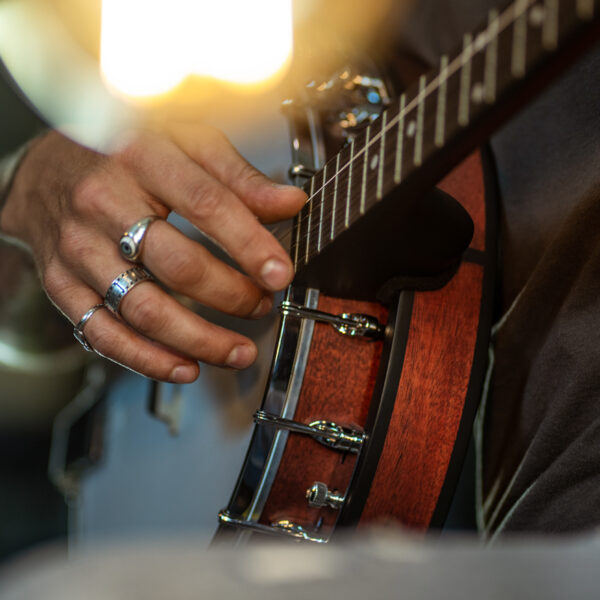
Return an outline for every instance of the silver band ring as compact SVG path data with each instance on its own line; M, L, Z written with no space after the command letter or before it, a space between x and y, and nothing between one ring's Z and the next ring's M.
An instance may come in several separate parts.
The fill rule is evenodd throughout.
M122 255L125 259L135 263L140 256L142 249L144 238L150 225L160 217L155 215L151 215L140 220L124 233L119 242L119 248Z
M153 276L141 267L134 267L117 276L110 285L105 295L104 304L108 308L115 314L119 314L119 307L121 302L127 293L137 285L145 281L153 281Z
M84 334L83 329L86 324L90 318L94 315L96 311L102 308L106 308L104 304L97 304L88 310L74 327L73 332L74 337L78 340L85 350L90 352L94 351L94 350L87 340Z

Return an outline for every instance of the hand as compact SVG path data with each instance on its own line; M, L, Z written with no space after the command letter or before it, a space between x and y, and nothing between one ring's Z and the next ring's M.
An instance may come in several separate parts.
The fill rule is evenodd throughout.
M277 186L248 164L219 131L205 126L190 128L172 131L169 138L146 132L134 135L110 156L95 153L52 131L33 144L20 166L0 218L0 230L30 245L48 296L72 323L77 323L90 307L103 301L104 294L115 277L133 266L121 256L118 245L123 232L145 216L158 215L147 231L140 260L163 285L206 305L232 315L255 318L265 315L272 307L271 292L284 289L293 279L293 267L286 252L260 222L274 222L297 214L307 197L302 191L291 186ZM198 361L244 369L256 359L257 350L253 342L242 335L214 325L181 305L155 283L144 282L131 289L120 303L121 320L105 309L96 311L85 326L85 338L98 353L150 378L181 383L191 382L199 375ZM247 276L219 260L198 243L192 241L164 220L173 209L220 244L243 269Z

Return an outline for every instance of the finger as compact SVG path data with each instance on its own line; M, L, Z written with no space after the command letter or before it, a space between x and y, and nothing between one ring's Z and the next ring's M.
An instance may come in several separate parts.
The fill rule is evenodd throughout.
M202 318L183 306L153 283L147 283L134 287L122 300L120 310L121 317L141 334L171 348L176 348L183 353L201 362L238 369L246 368L253 363L257 355L257 349L252 341L237 333L218 326Z
M271 296L258 287L245 275L214 257L206 248L188 238L167 222L161 221L154 224L145 242L143 258L144 262L157 278L168 287L217 310L237 316L259 318L268 313L272 306Z
M166 221L160 220L154 222L148 230L144 242L141 260L154 275L158 279L169 288L210 307L235 316L258 318L268 313L273 305L271 297L244 275L216 258L203 246L191 240Z
M175 126L171 132L174 141L196 162L217 179L231 189L263 222L270 223L290 218L298 213L307 200L305 192L295 186L276 184L244 159L223 133L214 128L206 126L189 126Z
M273 236L260 224L247 206L230 190L211 176L171 142L157 138L154 143L141 149L135 144L121 154L122 158L135 172L148 193L160 198L169 206L222 245L246 272L267 289L274 291L282 289L292 281L293 270L290 258Z
M190 383L198 377L199 369L197 362L176 352L167 349L140 336L124 323L113 316L108 309L96 311L84 326L84 335L91 347L99 354L129 369L153 379L178 383ZM51 299L73 324L77 323L90 307L102 302L101 297L80 280L74 277L66 270L54 267L48 269L44 279L45 287Z
M254 362L257 352L255 345L246 337L210 323L183 306L153 282L145 281L130 289L121 300L119 311L122 318L139 334L167 348L199 361L234 368L245 368ZM115 279L122 273L131 268L131 264L122 259L114 246L104 238L95 236L91 232L87 239L81 238L94 252L82 248L80 254L85 260L72 267L84 282L103 296ZM112 265L107 269L106 264Z
M258 318L268 313L272 305L272 299L247 277L216 258L202 246L191 240L162 219L151 224L146 232L141 259L158 278L171 289L218 310L238 316ZM126 176L118 169L113 169L114 176L107 177L105 173L95 174L76 190L75 201L78 208L78 220L72 219L63 223L60 242L63 255L75 268L86 255L98 254L100 247L90 244L91 229L99 227L113 240L116 249L123 233L141 218L155 214L156 201L136 185L131 176ZM165 206L158 216L166 217Z

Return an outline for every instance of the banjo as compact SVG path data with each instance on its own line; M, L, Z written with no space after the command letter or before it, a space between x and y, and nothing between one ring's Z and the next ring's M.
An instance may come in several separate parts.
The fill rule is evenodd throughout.
M244 464L228 505L219 514L217 538L271 535L321 543L330 541L339 530L393 520L418 531L442 525L458 477L483 382L491 321L496 238L493 170L485 151L476 150L485 138L598 37L597 1L591 0L516 0L504 9L490 11L488 22L478 31L464 36L462 48L455 56L442 56L437 68L421 76L374 119L369 118L333 156L325 156L326 142L317 135L319 112L304 103L289 106L296 162L290 171L310 197L289 231L289 249L297 274L280 306L281 324L268 383ZM337 75L338 83L347 89L358 81L346 70ZM372 78L363 78L370 93L378 92ZM333 79L319 89L336 87Z
M148 397L148 382L140 393L131 391L135 382L122 381L126 402L96 400L105 392L101 381L97 397L85 393L57 419L49 474L69 498L78 497L77 536L84 541L99 530L147 527L149 523L188 532L199 523L198 504L211 505L206 516L209 528L233 485L230 500L218 515L219 526L215 541L268 536L322 543L334 539L339 531L390 521L418 530L442 526L458 479L484 379L492 311L496 254L496 180L490 155L479 147L503 122L598 38L597 0L517 0L504 9L492 11L481 30L464 36L462 48L455 56L442 56L436 69L419 77L395 99L371 65L341 70L330 79L310 85L299 99L285 104L292 132L294 164L289 172L310 198L284 236L298 275L280 303L281 318L268 380L251 438L227 448L206 411L237 391L233 376L205 380L207 402L198 402L199 388L185 388L194 396L189 403L182 403L183 386L154 386L151 410L179 438L166 440L163 424L137 414L130 396ZM212 460L193 461L198 445L219 449ZM188 410L194 426L180 429L181 413ZM102 455L100 438L111 437L110 451ZM81 478L82 470L102 464L91 477ZM116 518L112 510L118 495L124 505ZM117 434L127 421L136 435ZM233 471L220 481L223 461ZM236 484L240 455L248 448Z

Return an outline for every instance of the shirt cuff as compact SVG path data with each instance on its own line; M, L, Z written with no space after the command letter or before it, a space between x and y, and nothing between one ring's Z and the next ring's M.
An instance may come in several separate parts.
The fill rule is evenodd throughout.
M14 177L19 166L33 140L30 140L15 151L8 155L0 159L0 212L1 212L10 191Z

